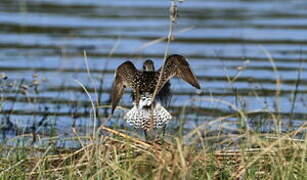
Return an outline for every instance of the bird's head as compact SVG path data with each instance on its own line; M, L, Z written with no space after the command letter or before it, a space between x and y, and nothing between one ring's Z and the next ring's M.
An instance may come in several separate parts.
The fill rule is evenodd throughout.
M143 71L154 71L155 70L154 66L154 62L151 60L149 59L145 61L143 65Z

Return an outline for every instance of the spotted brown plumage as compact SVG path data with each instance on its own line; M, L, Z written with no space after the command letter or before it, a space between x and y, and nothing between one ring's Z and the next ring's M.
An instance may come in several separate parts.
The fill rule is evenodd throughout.
M169 80L174 77L180 78L197 88L200 89L200 86L196 78L191 69L189 64L184 56L176 54L174 54L167 57L164 65L163 72L162 71L162 67L155 72L153 61L149 60L145 61L143 65L143 70L138 70L131 61L126 61L117 68L115 74L115 78L112 89L112 97L111 101L112 107L112 114L121 98L126 87L133 89L133 107L125 116L128 122L139 128L147 129L148 123L145 121L154 120L152 124L154 128L166 123L172 118L164 107L153 98L154 91L157 87L157 99L164 99L169 92ZM159 79L162 72L160 83L159 84Z

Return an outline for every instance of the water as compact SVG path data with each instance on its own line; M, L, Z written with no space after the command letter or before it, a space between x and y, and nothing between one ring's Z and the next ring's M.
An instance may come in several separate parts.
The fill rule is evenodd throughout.
M40 129L54 125L60 133L70 133L71 126L92 127L90 99L77 81L81 82L88 90L94 100L98 99L101 105L107 104L114 70L120 64L129 58L140 68L143 61L148 58L155 60L157 66L161 66L166 44L165 40L145 46L155 40L168 35L169 23L169 1L161 0L152 1L140 0L95 1L91 0L2 0L0 4L0 72L8 76L7 80L1 79L0 116L2 131L14 128L26 132ZM307 1L302 0L290 1L269 1L257 0L249 1L237 0L233 1L217 0L212 1L188 0L178 4L179 16L174 27L175 40L170 43L169 54L178 53L187 57L202 86L202 91L197 91L186 83L176 79L172 80L173 96L169 109L178 119L171 124L177 126L184 113L185 128L193 128L199 125L236 112L241 110L248 114L249 125L257 126L257 119L265 116L267 120L262 130L269 130L275 122L270 114L280 115L284 131L291 127L297 128L307 120L307 68L306 64L307 24ZM104 118L105 108L100 108L99 117L105 125L113 125L126 126L120 118L127 111L117 110L114 118L105 122ZM127 106L131 105L129 95L125 94L120 105ZM234 117L225 120L225 124L233 123L239 120ZM88 76L84 55L86 51L90 74ZM24 93L20 92L20 86L28 85L24 89ZM271 55L273 61L269 60Z

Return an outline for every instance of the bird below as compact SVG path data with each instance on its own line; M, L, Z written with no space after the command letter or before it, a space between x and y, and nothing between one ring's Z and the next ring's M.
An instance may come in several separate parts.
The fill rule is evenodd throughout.
M143 70L138 70L130 60L123 63L116 69L114 82L113 82L111 103L112 105L112 115L123 94L125 88L132 88L133 107L124 117L128 123L137 128L145 130L145 135L148 130L155 128L163 128L172 118L171 114L162 106L169 100L170 94L170 84L169 80L174 77L180 78L187 82L199 90L200 86L185 57L177 54L168 56L163 66L155 72L154 64L152 60L146 60L143 65Z

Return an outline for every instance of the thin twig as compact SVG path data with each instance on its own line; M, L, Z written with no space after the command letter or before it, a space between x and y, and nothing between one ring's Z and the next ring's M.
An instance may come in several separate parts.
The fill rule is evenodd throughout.
M79 80L75 80L82 88L85 92L89 98L92 106L94 118L93 137L95 137L95 132L96 126L95 128L96 122L96 108L93 100L90 94L85 87Z
M166 58L167 56L170 43L173 37L173 26L176 20L177 11L176 2L177 1L173 0L171 2L170 13L170 17L169 32L168 37L164 54L163 64L160 71L159 79L154 92L152 98L152 100L154 100L156 96L158 90L162 79L162 77L164 70Z
M158 83L157 83L154 91L152 97L152 101L154 101L159 89L160 89L160 85L161 83L162 77L164 70L166 59L167 56L170 43L171 39L172 41L173 31L173 24L175 23L177 15L177 11L176 0L172 0L171 2L170 13L170 17L169 32L168 37L164 54L163 64L161 69L160 72ZM154 122L153 114L154 112L154 107L152 103L151 108L151 118L152 116L150 123L150 130L152 130Z

